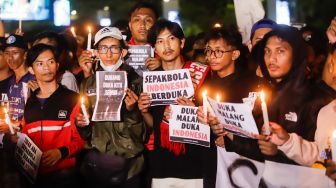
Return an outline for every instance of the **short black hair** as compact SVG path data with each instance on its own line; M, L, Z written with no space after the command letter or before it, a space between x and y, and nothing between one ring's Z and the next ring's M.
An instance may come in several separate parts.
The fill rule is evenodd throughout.
M214 28L209 31L206 35L205 38L205 42L207 43L211 40L217 40L222 39L229 45L233 47L238 50L240 50L242 47L243 46L242 41L242 37L238 30L230 27L231 28Z
M67 49L66 41L64 37L61 35L57 33L50 31L46 31L44 32L39 33L35 36L34 36L32 44L33 43L39 41L42 39L46 38L50 41L56 44L57 45L53 47L56 48L59 53L61 53Z
M58 51L52 46L44 44L37 44L30 48L27 52L26 60L25 64L29 67L31 67L34 62L40 54L48 50L52 52L57 63L59 63L59 58L60 56Z
M0 51L4 51L5 37L0 37Z
M176 37L181 40L185 38L184 33L181 27L178 23L169 21L170 20L162 19L155 23L149 31L148 38L148 42L153 46L155 45L158 35L165 29L167 29Z
M154 15L155 15L156 19L159 18L159 13L157 9L153 4L148 2L141 1L137 3L130 9L129 14L129 18L131 18L133 13L137 10L143 8L147 8L153 11Z

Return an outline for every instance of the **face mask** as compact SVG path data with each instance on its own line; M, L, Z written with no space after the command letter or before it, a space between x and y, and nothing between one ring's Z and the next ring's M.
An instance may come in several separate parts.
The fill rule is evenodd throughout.
M109 65L109 66L103 64L101 60L100 62L100 66L106 71L114 71L118 69L122 64L123 63L122 58L122 56L120 56L120 57L117 62L117 63L113 65Z

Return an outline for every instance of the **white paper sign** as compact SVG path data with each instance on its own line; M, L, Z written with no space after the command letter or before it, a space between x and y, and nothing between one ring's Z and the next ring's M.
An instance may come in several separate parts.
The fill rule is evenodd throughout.
M221 124L226 130L233 133L234 134L241 136L253 138L254 133L255 134L259 134L255 121L253 117L251 108L247 104L241 103L230 103L218 102L208 97L208 100L210 104L212 109L213 109Z
M176 105L171 105L172 115L169 121L169 137L170 141L176 142L180 142L199 145L207 147L210 147L210 129L209 125L206 125L199 122L197 116L197 107L186 106Z
M320 187L322 188L335 187L335 183L330 180L325 174L325 170L310 168L296 165L292 165L267 161L264 163L252 160L241 156L233 152L227 152L225 149L217 147L217 158L218 162L217 169L216 188L231 188L235 187L254 188L258 187L281 188L285 187L288 188L299 188L297 187L312 188Z
M144 92L149 93L151 97L151 106L161 105L176 104L176 100L180 97L184 97L189 98L194 95L194 90L189 70L187 69L178 69L180 70L164 71L152 71L143 73L143 88Z
M125 71L97 71L96 76L96 102L93 113L92 121L120 121L120 112L123 101L126 94L127 82L127 77Z
M42 156L42 152L27 135L20 133L18 133L18 137L19 137L15 153L15 157L23 172L31 182L34 182L36 178L38 172L40 161Z

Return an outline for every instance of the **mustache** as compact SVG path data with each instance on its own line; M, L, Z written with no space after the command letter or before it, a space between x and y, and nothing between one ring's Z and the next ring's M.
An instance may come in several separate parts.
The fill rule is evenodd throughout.
M165 55L169 53L171 53L175 51L171 49L167 49L162 53Z

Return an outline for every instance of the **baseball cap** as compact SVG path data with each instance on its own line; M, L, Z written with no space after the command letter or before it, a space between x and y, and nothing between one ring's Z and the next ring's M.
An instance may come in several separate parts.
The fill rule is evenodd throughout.
M262 19L258 21L255 23L254 24L252 27L251 32L251 36L250 38L252 39L254 34L257 29L264 28L268 28L275 29L277 25L278 24L274 21L270 19L266 18Z
M6 39L5 37L4 49L8 47L12 47L11 46L20 48L26 50L28 49L28 45L23 36L13 34L9 35Z
M96 33L95 38L94 46L95 46L103 39L107 37L111 37L119 40L123 40L123 37L121 32L118 28L114 27L105 27L101 29Z

